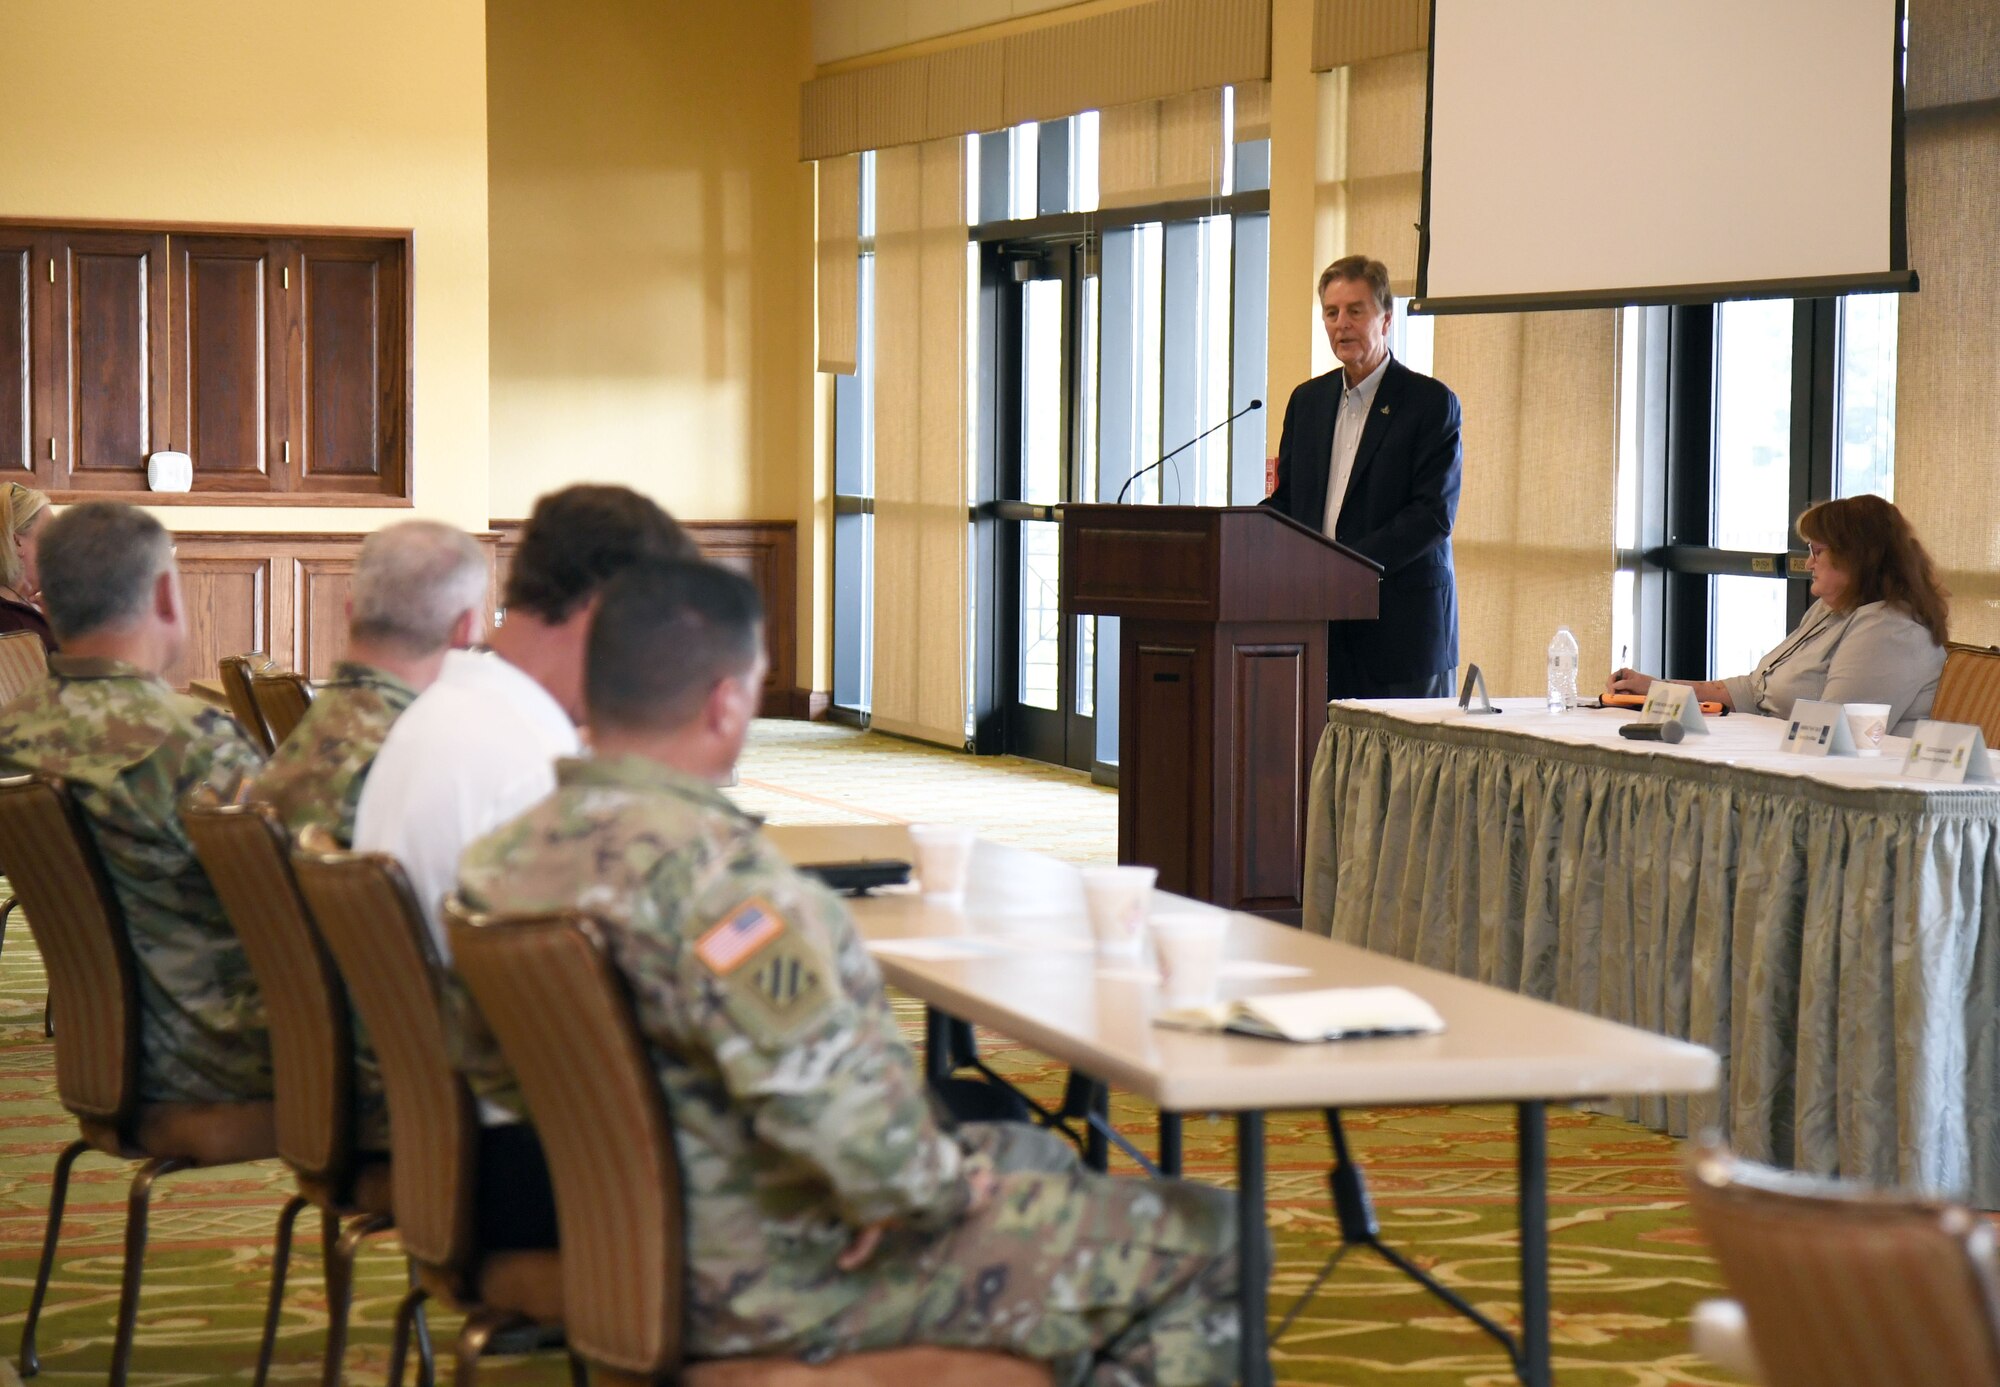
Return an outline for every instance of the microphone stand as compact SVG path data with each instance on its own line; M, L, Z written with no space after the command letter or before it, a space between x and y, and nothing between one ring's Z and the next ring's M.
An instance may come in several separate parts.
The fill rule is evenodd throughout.
M1262 409L1264 403L1259 399L1253 399L1248 405L1217 424L1205 430L1131 475L1120 490L1114 504L1123 503L1128 492L1137 480L1216 432L1241 419L1250 412Z

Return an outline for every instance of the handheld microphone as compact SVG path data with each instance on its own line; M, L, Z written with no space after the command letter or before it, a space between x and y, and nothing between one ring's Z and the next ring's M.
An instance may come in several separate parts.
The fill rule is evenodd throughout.
M1633 740L1662 742L1668 744L1679 744L1685 736L1685 728L1678 722L1636 722L1621 726L1617 731L1621 737Z
M1253 399L1247 406L1169 452L1129 477L1117 496L1115 503L1122 503L1133 484L1141 477L1223 428L1233 423L1248 413L1263 408L1262 399Z

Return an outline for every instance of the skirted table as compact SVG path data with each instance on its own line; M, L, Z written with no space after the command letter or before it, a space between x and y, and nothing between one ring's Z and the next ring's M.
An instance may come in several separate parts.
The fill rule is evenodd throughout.
M1333 704L1312 775L1304 906L1307 930L1714 1049L1723 1062L1715 1094L1626 1100L1615 1110L1676 1135L1717 1128L1746 1156L1781 1166L1925 1188L2000 1209L2000 787L1925 785L1899 776L1902 743L1892 739L1879 759L1812 760L1778 754L1782 721L1731 715L1675 748L1616 736L1632 713L1584 710L1552 717L1534 700L1503 700L1501 716L1469 717L1442 700Z

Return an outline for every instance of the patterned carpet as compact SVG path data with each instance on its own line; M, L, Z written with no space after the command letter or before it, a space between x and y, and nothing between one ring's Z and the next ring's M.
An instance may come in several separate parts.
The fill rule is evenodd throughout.
M1652 1387L1730 1382L1688 1352L1687 1314L1695 1301L1716 1293L1717 1278L1685 1219L1671 1142L1611 1118L1557 1110L1550 1117L1556 1367L1563 1387ZM1116 796L1071 773L1013 759L979 760L826 725L760 724L736 794L745 806L783 823L948 820L972 823L995 838L1085 861L1113 856ZM163 1180L156 1200L132 1382L151 1387L248 1379L269 1271L272 1228L289 1181L273 1163ZM1347 1129L1368 1170L1385 1235L1504 1324L1515 1314L1512 1112L1470 1107L1351 1113ZM1513 1381L1496 1346L1364 1254L1345 1263L1275 1351L1283 1383L1487 1387ZM53 1100L53 1050L41 1036L42 968L17 918L0 957L0 1351L14 1355L40 1240L53 1156L74 1130ZM101 1381L108 1361L128 1167L88 1156L74 1175L62 1250L41 1332L44 1382ZM1270 1123L1270 1189L1279 1310L1311 1280L1334 1227L1324 1192L1328 1145L1319 1123L1300 1116ZM372 1384L385 1380L389 1319L403 1280L390 1237L361 1257L348 1380ZM316 1381L325 1299L312 1256L296 1256L274 1380ZM1229 1125L1191 1120L1186 1131L1189 1175L1228 1184L1234 1173ZM1061 1074L1041 1058L986 1038L987 1055L1045 1097L1057 1092ZM565 1383L559 1357L497 1360L485 1374L493 1384ZM1154 1142L1151 1114L1118 1100L1113 1114L1143 1150ZM432 1321L443 1343L456 1326L442 1315Z

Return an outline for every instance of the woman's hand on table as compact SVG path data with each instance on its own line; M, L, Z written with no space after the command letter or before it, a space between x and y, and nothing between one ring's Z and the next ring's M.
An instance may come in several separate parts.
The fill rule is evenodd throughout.
M1651 676L1629 668L1621 667L1613 672L1607 682L1605 690L1606 694L1628 694L1645 695L1654 680Z

